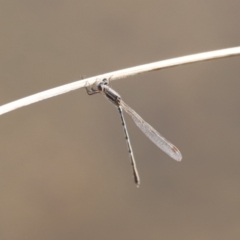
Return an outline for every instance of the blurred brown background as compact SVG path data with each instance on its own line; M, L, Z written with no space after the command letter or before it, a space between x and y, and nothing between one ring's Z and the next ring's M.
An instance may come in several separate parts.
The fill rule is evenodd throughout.
M240 239L240 158L239 154L240 136L240 81L239 56L167 69L113 82L112 86L120 93L125 101L161 133L181 150L184 159L180 164L171 159L148 140L137 128L127 115L126 118L142 182L138 190L134 184L125 141L117 110L100 95L89 97L83 89L43 101L7 114L0 117L0 240L52 239L50 240L81 239L132 239L171 240ZM0 55L0 105L44 90L78 80L83 76L88 77L133 66L190 54L238 46L240 42L239 24L240 20L239 0L221 1L217 0L193 1L144 0L132 1L65 1L61 0L37 1L2 1L0 3L0 32L1 36Z

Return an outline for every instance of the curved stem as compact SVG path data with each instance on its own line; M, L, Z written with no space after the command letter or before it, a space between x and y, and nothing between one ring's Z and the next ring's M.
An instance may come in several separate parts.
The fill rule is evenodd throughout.
M86 86L86 83L92 84L99 80L101 80L104 78L110 78L111 81L142 73L147 72L153 71L185 64L220 58L240 55L240 47L234 47L236 48L231 48L214 51L201 53L192 55L165 60L143 65L138 66L125 69L104 74L82 80L81 80L64 85L31 95L4 105L0 106L0 115L1 115L19 108L25 106L29 105L36 102L69 92Z

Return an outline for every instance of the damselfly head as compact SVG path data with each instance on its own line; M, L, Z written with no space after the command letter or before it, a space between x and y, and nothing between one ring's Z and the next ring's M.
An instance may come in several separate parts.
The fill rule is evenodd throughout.
M106 78L102 80L97 86L97 87L99 91L103 91L105 85L109 85L107 84L109 83L107 79Z

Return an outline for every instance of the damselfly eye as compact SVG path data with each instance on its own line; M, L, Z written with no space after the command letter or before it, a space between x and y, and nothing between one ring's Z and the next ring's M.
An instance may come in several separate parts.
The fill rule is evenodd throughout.
M102 84L104 85L108 85L108 80L106 78L102 80Z

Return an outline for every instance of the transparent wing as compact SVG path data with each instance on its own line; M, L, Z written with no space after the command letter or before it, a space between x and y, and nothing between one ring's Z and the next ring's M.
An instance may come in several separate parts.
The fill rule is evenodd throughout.
M124 102L121 99L119 103L121 105L124 110L125 111L131 116L135 123L148 138L154 143L162 150L176 161L181 161L182 157L181 152L171 143L166 139L159 133L150 125L146 122L132 109Z

